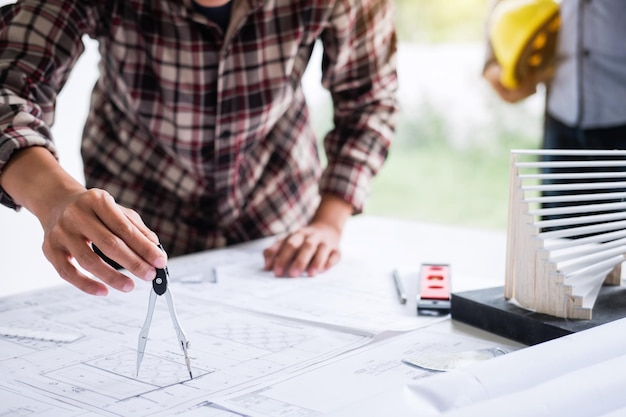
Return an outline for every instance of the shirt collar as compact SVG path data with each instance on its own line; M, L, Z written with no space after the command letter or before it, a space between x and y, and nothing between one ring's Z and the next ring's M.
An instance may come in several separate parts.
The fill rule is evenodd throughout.
M247 15L250 11L255 10L259 8L264 4L266 0L232 0L232 6L233 14L236 10L237 14L243 16ZM182 4L189 14L194 10L193 0L182 0Z

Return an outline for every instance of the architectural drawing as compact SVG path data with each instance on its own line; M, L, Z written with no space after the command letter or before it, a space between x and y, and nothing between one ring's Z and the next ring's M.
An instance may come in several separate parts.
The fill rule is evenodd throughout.
M366 262L346 255L341 264L314 279L278 279L262 268L261 252L268 242L250 242L251 253L239 247L173 258L168 264L177 303L177 314L189 338L193 380L189 377L165 303L157 303L140 374L136 375L137 338L144 319L150 284L137 279L135 291L125 294L113 291L106 297L89 297L68 284L35 292L21 293L0 299L0 415L82 416L291 417L323 415L352 402L361 402L389 386L401 387L405 382L428 376L430 372L403 364L402 358L414 358L425 352L450 352L493 347L495 342L468 335L442 318L416 317L415 308L398 303L387 256L383 261Z
M626 151L560 150L516 150L511 153L509 216L505 297L530 310L558 317L578 319L591 319L594 303L603 284L617 285L621 284L621 267L626 250Z
M165 304L157 305L141 372L136 378L136 347L139 330L144 318L148 285L129 294L113 293L104 298L89 297L73 289L60 287L0 300L0 321L6 334L0 338L0 415L82 415L87 414L133 416L162 414L171 415L191 407L200 415L233 416L237 415L213 405L209 400L213 394L239 389L239 385L264 379L269 380L285 372L315 363L371 342L370 337L247 312L183 294L178 295L178 314L185 324L190 337L194 380L189 378ZM59 334L58 341L49 335Z
M434 352L445 353L463 352L476 349L500 347L509 350L516 350L515 346L504 345L495 341L488 342L476 339L470 333L461 337L451 334L449 322L441 322L415 332L409 332L382 342L371 344L308 369L296 376L264 386L254 387L227 395L220 395L214 398L215 402L244 415L259 417L312 417L325 416L351 404L358 404L374 399L379 393L391 389L403 393L406 385L438 373L405 364L402 359L429 356ZM303 396L301 387L315 387ZM394 416L393 413L380 413L379 416ZM415 412L415 416L423 415ZM345 414L353 416L360 414Z

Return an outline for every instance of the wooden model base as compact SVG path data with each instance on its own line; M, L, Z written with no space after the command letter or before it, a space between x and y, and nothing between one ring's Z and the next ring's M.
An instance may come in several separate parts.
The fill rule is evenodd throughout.
M533 312L517 306L504 298L504 287L498 287L457 293L453 293L451 299L451 318L456 320L527 345L533 345L613 321L621 318L626 317L626 288L618 286L603 286L595 303L593 316L592 320L579 320L555 317L550 315Z

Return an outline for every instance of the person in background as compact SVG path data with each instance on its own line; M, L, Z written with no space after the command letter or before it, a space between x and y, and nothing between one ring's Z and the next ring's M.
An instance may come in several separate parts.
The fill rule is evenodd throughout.
M509 103L516 103L536 93L538 84L546 83L546 94L542 149L626 149L626 29L622 17L626 10L626 2L619 0L562 0L559 5L560 22L553 66L544 71L532 72L519 82L518 88L507 88L501 83L502 67L495 57L490 42L487 48L488 52L482 75L501 99ZM492 1L491 10L507 0ZM544 208L557 207L559 203L543 203ZM544 157L544 160L559 160L567 157ZM544 216L545 221L559 217ZM551 196L555 193L543 193Z
M23 0L3 8L0 20L0 203L15 209L24 207L38 218L44 230L43 252L62 278L88 294L107 295L108 287L130 292L133 280L106 264L92 249L92 244L135 276L150 281L166 263L166 255L156 247L159 241L170 255L180 255L279 234L279 238L264 251L265 267L277 276L317 275L335 264L340 258L339 243L346 218L362 210L372 180L384 162L394 133L397 109L396 38L391 0L180 0ZM82 35L98 40L101 61L81 144L86 184L80 184L61 168L50 131L55 112L55 99L84 49ZM301 84L302 77L317 39L323 46L322 84L332 93L335 127L323 138L327 164L322 167ZM74 265L74 261L100 280L90 278Z

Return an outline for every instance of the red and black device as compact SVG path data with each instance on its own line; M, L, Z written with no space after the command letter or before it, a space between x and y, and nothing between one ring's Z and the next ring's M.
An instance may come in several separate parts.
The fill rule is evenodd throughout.
M420 291L417 300L417 314L421 315L438 316L450 314L451 302L451 287L450 264L429 264L423 263L420 269Z

